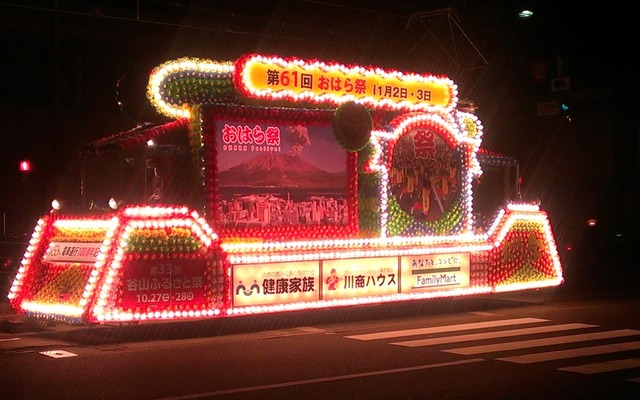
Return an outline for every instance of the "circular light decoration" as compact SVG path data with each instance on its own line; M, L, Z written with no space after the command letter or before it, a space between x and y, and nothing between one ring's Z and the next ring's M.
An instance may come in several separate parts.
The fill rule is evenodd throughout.
M370 113L364 105L353 102L347 102L337 108L334 115L333 132L337 142L346 150L354 152L362 150L369 142L372 129L372 118Z

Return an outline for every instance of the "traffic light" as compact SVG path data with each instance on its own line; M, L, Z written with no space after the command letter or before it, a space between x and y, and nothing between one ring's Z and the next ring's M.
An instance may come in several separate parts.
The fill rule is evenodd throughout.
M560 111L564 113L568 112L570 110L570 106L569 106L568 102L564 101L561 101L559 105Z
M568 122L572 122L572 107L570 102L566 100L560 100L562 101L558 101L558 108L560 112L561 116L562 114Z
M19 161L18 168L19 171L21 176L21 180L26 183L29 179L29 176L32 171L32 166L31 161L27 159L22 159L24 160Z
M26 173L31 172L32 166L31 162L29 160L25 159L19 162L19 171L23 173Z

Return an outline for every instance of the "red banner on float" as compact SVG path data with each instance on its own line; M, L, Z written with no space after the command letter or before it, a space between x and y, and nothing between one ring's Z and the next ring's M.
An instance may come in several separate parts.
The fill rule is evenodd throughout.
M122 307L127 308L165 309L178 305L200 305L205 303L205 260L197 259L184 260L180 259L171 259L169 260L137 260L128 262L124 271L123 278Z

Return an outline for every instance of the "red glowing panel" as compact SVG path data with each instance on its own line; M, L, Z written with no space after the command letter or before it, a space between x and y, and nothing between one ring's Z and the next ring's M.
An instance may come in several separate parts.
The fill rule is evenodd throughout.
M140 311L159 311L169 309L184 309L188 306L199 306L205 303L205 292L207 285L205 271L205 261L200 259L157 259L153 260L134 260L127 262L124 271L122 283L122 308Z

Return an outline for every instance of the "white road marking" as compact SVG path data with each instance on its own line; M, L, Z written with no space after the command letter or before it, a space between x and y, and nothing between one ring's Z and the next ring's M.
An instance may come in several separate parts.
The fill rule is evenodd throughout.
M182 400L206 398L222 395L252 392L263 390L304 385L309 384L322 383L350 379L391 374L413 371L460 365L485 361L487 360L475 358L473 359L462 360L451 362L423 365L383 370L319 378L275 384L232 389L192 394L188 395L161 398L155 400Z
M511 362L521 364L525 364L557 360L576 357L596 355L634 350L640 349L640 342L629 342L573 349L539 353L511 357L497 358L497 360Z
M501 331L484 333L471 334L455 336L450 336L438 338L422 339L399 342L391 343L393 345L408 347L419 347L428 346L451 343L457 343L467 341L482 340L517 336L562 331L567 330L597 327L597 325L592 325L576 323L564 324L538 327L518 329Z
M501 351L518 350L551 345L574 343L602 339L606 339L638 335L640 331L628 329L620 329L622 330L607 331L603 332L564 336L558 337L519 341L495 344L443 350L455 354L468 355L495 352Z
M422 328L404 330L390 331L376 333L346 336L346 338L366 341L370 340L385 339L408 336L459 331L497 327L524 324L528 324L544 322L548 322L550 320L533 318L519 318L517 319L501 320L473 323Z
M59 358L74 357L79 355L77 354L62 350L51 350L49 351L43 351L39 353L41 354L50 357L55 358Z
M531 323L548 322L549 320L530 318L517 319L492 321L470 324L463 324L382 332L370 334L347 336L347 338L362 340L370 340L394 338L417 335L425 335L441 333L451 333L453 334L441 337L401 341L390 343L393 345L413 348L455 343L505 338L510 338L518 336L541 334L599 327L599 325L572 323L532 327L498 331L456 335L454 333L460 331ZM596 340L626 337L640 335L640 330L621 329L602 332L579 334L493 344L442 350L446 352L463 355L477 355L477 354L527 349L553 345L568 344ZM622 343L546 352L509 357L496 358L495 360L524 364L627 351L640 348L640 342ZM633 358L565 367L557 370L585 374L593 374L632 369L640 367L640 359ZM640 377L627 379L628 381L640 383Z
M636 358L632 359L615 360L598 363L587 364L562 368L558 368L558 370L573 372L584 374L594 374L636 368L640 367L640 359Z

